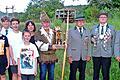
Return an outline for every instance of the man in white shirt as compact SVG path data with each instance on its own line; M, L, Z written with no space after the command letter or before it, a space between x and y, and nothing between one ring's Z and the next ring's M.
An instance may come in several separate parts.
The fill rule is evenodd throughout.
M6 36L8 35L8 32L9 34L12 30L10 27L10 20L7 16L3 16L1 19L1 24L2 22L1 27L2 25L1 34L2 34ZM9 80L12 80L12 75L10 67L8 69Z
M19 19L15 18L12 18L11 21L11 26L13 30L10 34L7 35L9 44L10 46L9 50L10 52L10 67L12 74L12 80L20 80L20 76L19 78L17 74L18 72L17 68L18 68L17 64L18 66L17 61L17 57L16 57L19 53L18 46L23 42L22 39L22 33L23 32L19 31L19 26L20 22Z

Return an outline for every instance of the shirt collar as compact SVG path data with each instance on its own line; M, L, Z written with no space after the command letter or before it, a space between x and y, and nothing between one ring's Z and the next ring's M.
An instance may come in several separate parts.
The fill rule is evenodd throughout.
M2 30L9 30L10 28L10 27L7 29L6 29L3 27L2 26Z
M80 33L80 27L81 29L82 33L83 31L83 27L81 27L76 26L77 29Z
M107 23L103 24L105 25L101 24L99 25L101 26L107 26Z

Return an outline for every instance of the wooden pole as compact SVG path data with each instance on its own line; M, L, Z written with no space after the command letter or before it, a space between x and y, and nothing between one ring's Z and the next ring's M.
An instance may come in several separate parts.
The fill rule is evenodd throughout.
M64 72L66 59L66 52L67 50L66 49L68 48L65 48L64 53L64 56L62 69L62 75L61 80L65 80L63 79L64 77ZM67 44L68 35L69 23L69 10L68 8L67 15L67 24L66 33L66 37L65 44L66 44ZM65 47L67 46L65 45Z

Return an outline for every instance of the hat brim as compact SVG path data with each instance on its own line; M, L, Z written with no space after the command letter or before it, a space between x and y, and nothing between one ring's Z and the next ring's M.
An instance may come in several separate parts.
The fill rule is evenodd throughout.
M98 18L102 15L106 15L108 18L108 13L101 13L97 15L97 19Z
M75 21L84 20L86 19L84 18L79 18L75 19Z
M50 20L42 20L42 22L50 22Z

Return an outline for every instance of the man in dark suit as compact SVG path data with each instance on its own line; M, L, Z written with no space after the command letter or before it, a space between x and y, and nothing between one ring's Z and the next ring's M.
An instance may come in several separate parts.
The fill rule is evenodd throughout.
M89 47L89 34L90 34L88 30L86 29L84 25L85 25L85 20L84 16L79 16L81 17L77 17L75 20L76 26L73 28L69 30L68 35L68 43L67 43L68 45L67 50L68 56L68 60L70 64L70 71L69 80L76 80L76 74L78 68L79 70L79 80L85 80L85 75L86 61L89 61L90 60Z
M102 70L103 80L110 80L109 76L111 63L111 58L113 54L114 50L113 51L114 47L113 49L114 45L114 39L115 31L113 27L114 26L109 25L107 22L108 18L108 14L106 13L100 13L98 16L99 22L98 24L94 26L91 32L91 38L92 46L92 50L93 66L93 80L99 80L99 77L100 69Z

